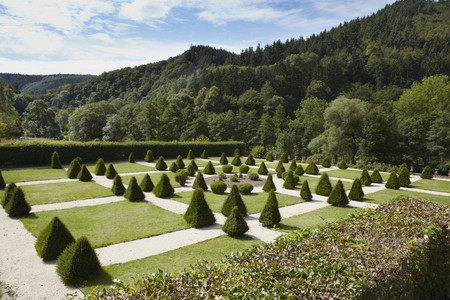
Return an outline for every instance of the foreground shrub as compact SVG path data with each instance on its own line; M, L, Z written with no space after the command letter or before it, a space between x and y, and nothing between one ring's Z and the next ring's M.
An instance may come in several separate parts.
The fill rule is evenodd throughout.
M238 189L240 194L243 195L250 195L253 190L253 186L252 185L248 183L243 183L245 184L238 184Z
M370 177L368 172L366 168L365 167L362 171L360 179L361 183L366 186L370 186L372 183L371 177Z
M154 195L161 198L165 198L173 196L174 192L174 190L167 175L163 173L161 176L160 180L156 186L154 187L153 192Z
M162 171L167 169L167 165L164 160L163 156L160 156L157 161L155 167L157 170Z
M86 182L91 181L93 177L85 165L83 165L77 177L80 181Z
M66 247L76 241L70 232L64 224L59 218L55 216L51 221L39 234L35 243L35 248L39 257L43 258L45 260L56 260Z
M274 157L272 152L269 151L266 156L266 161L270 162L274 161Z
M194 228L199 228L209 226L215 223L215 218L213 213L205 200L203 189L199 188L194 191L189 206L184 215L184 219Z
M0 190L1 190L5 189L6 185L5 181L2 174L1 170L0 169Z
M66 247L56 262L56 270L65 285L76 285L81 283L91 275L94 275L98 273L100 269L100 264L97 255L86 237L82 236L74 243Z
M5 190L3 197L1 201L2 207L5 207L7 203L11 200L15 187L16 189L16 185L13 181L12 183L9 183Z
M216 172L216 171L214 167L211 162L212 161L208 161L208 162L205 167L203 171L204 173L209 175L217 173Z
M299 164L295 170L294 173L299 176L303 175L305 172L302 166L302 165Z
M106 170L106 166L103 159L101 157L99 160L98 158L96 165L95 164L94 174L100 176L105 174Z
M364 191L363 193L361 182L359 178L355 178L354 183L353 181L352 186L348 196L348 198L352 200L360 201L362 200L364 196Z
M153 183L149 174L145 174L143 178L140 183L140 187L143 192L152 192L154 187L154 183Z
M254 170L250 170L247 175L248 179L254 181L259 180L259 176L257 172Z
M225 165L229 164L228 163L228 160L225 153L223 152L221 155L220 160L220 164Z
M338 168L341 169L347 169L348 167L347 163L343 160L341 160L338 164Z
M188 172L185 170L181 170L181 169L177 171L175 175L175 181L179 183L182 186L184 186L186 181L189 176Z
M128 162L131 163L135 163L135 154L132 152L131 151L128 157Z
M273 181L272 174L269 174L267 179L263 187L263 190L266 192L268 192L272 190L276 191L276 187Z
M233 185L229 194L222 207L221 212L223 215L228 216L231 214L232 210L235 206L237 206L240 213L244 216L247 214L247 210L245 205L239 192L237 185Z
M318 183L315 189L315 193L319 195L325 196L329 196L333 188L330 181L328 176L327 173L323 173L320 178Z
M192 186L194 190L195 189L200 188L204 190L205 191L207 191L208 187L205 181L202 173L200 172L198 172Z
M187 159L191 160L195 159L195 156L192 150L190 149L187 155Z
M208 154L206 149L204 150L203 151L200 156L200 158L204 159L208 159Z
M286 152L284 152L279 159L280 162L284 163L288 163L289 161L289 160L288 156Z
M115 194L113 195L119 196L123 195L126 189L125 188L122 182L121 176L117 174L114 178L113 182L112 191Z
M400 187L397 175L395 171L392 171L385 185L386 188L391 189L399 189Z
M310 190L308 181L305 179L302 184L301 188L300 195L303 200L308 201L312 200L312 195Z
M283 186L284 188L289 189L294 189L296 184L294 181L294 175L292 170L288 170L287 172Z
M51 157L51 168L56 169L62 169L62 165L59 158L58 152L54 151Z
M331 167L331 163L328 157L326 157L322 160L321 165L325 168L329 168Z
M145 199L145 196L141 188L138 184L136 179L133 175L130 180L129 184L124 194L124 197L130 201L134 202L141 201Z
M181 155L178 155L176 162L176 164L178 167L178 169L185 169L185 165L183 159Z
M263 146L259 145L253 147L251 152L255 158L263 159L265 154L265 150Z
M342 181L340 180L339 179L336 185L331 192L326 202L334 206L342 207L346 206L349 202L348 198L345 192Z
M220 180L219 180L212 182L210 185L211 191L215 194L224 194L227 188L227 184L224 182Z
M178 171L179 167L178 166L175 162L172 162L169 168L169 172L170 171L174 173L177 171Z
M278 202L274 191L273 190L269 192L267 200L258 220L265 226L271 228L277 225L281 220L281 216L278 207Z
M192 177L194 176L196 171L192 165L190 163L187 167L186 172L187 170L188 176Z
M235 166L239 166L243 164L242 163L241 160L239 156L234 156L233 160L232 160L231 164Z
M154 157L152 152L151 150L147 150L144 160L147 162L152 162L154 161Z
M261 162L260 167L259 166L257 173L258 171L258 174L262 175L266 175L268 174L268 170L264 162Z
M378 168L374 169L374 170L371 175L371 179L373 183L382 183L383 181L383 180L380 173Z
M13 191L11 196L5 205L4 208L6 212L9 216L13 218L17 218L22 217L28 215L31 210L30 206L25 199L25 196L22 189L20 187L16 187Z
M245 165L240 165L239 168L240 173L246 174L246 172L247 174L249 170L249 166Z
M226 221L222 227L222 230L226 233L231 236L240 236L242 235L249 230L249 228L243 216L240 212L238 207L236 205L232 210Z
M253 156L254 155L250 153L247 158L245 162L246 165L249 165L254 166L256 162L255 161Z
M399 172L398 173L398 179L400 187L407 187L411 184L410 177L409 179L410 175L409 172L407 168L400 168Z
M80 166L79 160L75 159L74 158L71 162L67 171L67 174L68 178L72 179L76 179L81 169L81 164Z
M431 168L427 165L423 170L423 171L420 176L423 179L432 179L433 177L433 173Z
M195 161L193 160L192 159L189 165L191 165L195 171L198 171L198 167Z
M310 164L306 167L305 172L306 174L317 175L319 174L319 171L315 163L314 162L310 162Z
M112 163L111 163L109 164L108 164L105 174L106 178L111 179L112 179L118 174L114 167Z
M232 173L233 171L233 166L231 165L223 165L222 167L222 171L225 173Z

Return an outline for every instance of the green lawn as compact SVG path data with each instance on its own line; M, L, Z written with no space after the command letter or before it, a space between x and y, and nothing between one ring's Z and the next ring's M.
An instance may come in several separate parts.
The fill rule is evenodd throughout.
M119 202L94 206L72 208L63 210L39 212L23 218L21 220L29 231L35 236L47 225L54 216L58 216L66 225L73 235L77 238L83 235L87 237L94 247L98 247L107 245L160 234L189 227L181 215L175 214L146 202L136 202L122 201Z
M247 208L248 214L256 213L262 211L268 197L268 193L262 192L258 194L242 195L242 198ZM205 198L208 204L212 211L220 213L224 202L229 194L219 195L215 194L211 192L205 192ZM279 206L280 207L286 206L302 202L304 201L299 197L292 196L283 194L276 194ZM176 194L171 198L177 201L189 204L190 203L193 192L181 192Z
M154 171L157 169L153 167L150 167L135 163L113 163L113 165L115 169L118 173L126 173L139 172ZM87 166L88 170L93 173L95 169L95 165L96 164ZM108 163L104 163L107 165L108 167Z
M435 195L431 194L417 192L401 190L386 189L374 193L368 194L364 196L364 200L368 202L378 203L379 204L387 202L401 195L404 195L412 198L419 199L426 199L439 204L450 205L450 197L448 196Z
M436 180L423 179L418 181L414 182L410 185L411 188L415 188L434 191L450 193L450 181Z
M350 179L360 178L361 176L362 171L352 170L344 169L346 170L340 169L336 169L338 170L327 171L327 173L330 177L334 177ZM382 177L383 181L387 181L389 177L389 174L380 173L381 177ZM369 170L369 175L370 175L374 172L370 171Z
M232 252L244 251L254 245L263 243L261 241L252 239L247 236L239 238L234 238L227 236L220 237L170 251L161 254L138 260L116 265L104 266L101 273L97 276L90 279L85 286L81 288L83 293L93 292L100 289L107 288L112 284L112 279L121 279L127 284L133 284L133 277L142 278L153 273L157 273L160 270L171 273L189 270L191 265L195 264L197 261L206 260L212 262L219 262L225 255L229 255Z
M110 196L114 196L111 190L105 187L99 185L93 182L87 182L76 181L72 182L54 183L22 186L27 201L30 205L34 205L52 203L63 202L76 200Z
M20 182L36 181L45 180L58 179L67 178L66 172L62 169L52 169L32 169L10 170L2 170L2 174L6 183L15 182L15 183Z
M124 184L128 184L132 177L136 177L137 182L140 183L143 178L146 174L139 174L137 175L130 175L124 176L122 177L122 181ZM180 185L179 183L175 181L175 173L171 172L164 172L169 178L172 187L179 187ZM152 174L149 174L151 179L155 186L158 184L163 173L156 173ZM193 177L190 178L193 179Z

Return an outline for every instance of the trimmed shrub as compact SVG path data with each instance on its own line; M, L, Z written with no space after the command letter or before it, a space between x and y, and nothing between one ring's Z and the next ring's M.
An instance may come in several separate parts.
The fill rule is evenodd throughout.
M223 215L228 216L231 214L232 210L235 206L237 206L240 213L244 216L247 214L247 210L245 205L239 192L238 186L234 184L232 187L230 192L222 207L221 211Z
M182 186L184 186L186 181L189 176L188 172L185 170L180 169L180 170L177 171L175 175L175 181L179 183Z
M1 190L5 189L6 185L6 183L3 177L1 170L0 171L0 190Z
M215 194L224 194L224 193L227 188L227 184L224 182L220 180L219 180L212 182L210 185L211 191Z
M106 171L106 167L103 159L101 157L97 162L95 166L94 173L96 175L100 175L98 176L104 175Z
M105 174L106 178L111 179L112 179L118 174L114 167L112 163L111 163L109 164L108 164Z
M60 161L58 153L56 151L52 153L51 160L51 168L56 169L62 169L62 165Z
M282 161L279 161L277 164L276 168L275 169L275 170L277 173L279 169L282 168L284 169L285 172L285 170L284 165Z
M135 163L135 156L134 152L130 152L129 156L128 157L128 162L131 163Z
M123 196L130 201L133 202L141 201L145 199L145 196L141 188L138 184L136 178L133 176L130 180L129 184Z
M423 179L432 179L433 177L433 173L431 168L427 165L423 170L423 171L420 176Z
M233 166L231 165L223 165L222 167L222 171L225 173L232 173L233 171Z
M337 164L339 165L337 165L339 169L346 169L348 168L347 163L343 160L342 160Z
M174 194L174 190L167 175L166 174L162 174L160 180L153 190L154 195L161 198L166 198L171 196Z
M222 172L218 172L218 176L219 180L223 180L227 178L226 174Z
M93 177L85 165L83 165L77 177L80 181L86 182L91 181Z
M195 159L195 156L192 150L190 149L187 155L187 159L191 160Z
M151 150L147 150L144 160L147 162L152 162L154 161L154 157L152 152Z
M286 175L285 180L283 184L283 187L287 189L293 189L295 188L295 184L293 176L294 175L292 170L288 170Z
M386 188L393 189L399 189L400 187L400 186L397 175L395 171L392 171L385 185Z
M249 166L245 165L241 165L240 167L239 165L239 169L240 173L244 173L244 174L248 173L249 169Z
M204 159L208 159L208 154L206 149L204 149L200 156L200 158Z
M176 162L176 163L178 167L178 169L185 169L185 165L183 159L181 155L178 155Z
M299 176L303 175L305 172L302 166L302 165L299 164L295 170L294 173Z
M245 162L246 165L249 165L254 166L256 164L254 159L253 154L250 153L247 158Z
M232 160L231 164L235 166L239 166L243 164L242 163L241 160L239 156L234 156L233 160Z
M258 145L253 147L251 152L255 158L263 159L265 154L265 150L263 146Z
M248 179L251 180L256 181L254 180L259 180L259 177L258 173L254 170L250 170L247 175Z
M323 173L320 178L318 183L315 189L315 193L319 195L325 196L329 196L333 188L330 181L328 176L327 173Z
M342 181L340 180L339 180L336 185L331 192L328 198L327 203L328 203L334 206L342 207L346 206L349 202L348 198L345 192Z
M169 169L171 172L175 172L179 170L179 169L178 165L174 162L172 162L169 168Z
M279 161L283 162L284 163L288 163L289 161L289 160L288 156L286 152L284 152L279 159Z
M277 177L279 178L283 178L283 175L286 171L283 165L279 165L281 166L277 167Z
M328 168L331 167L331 163L329 159L329 158L325 157L322 161L321 164L324 168Z
M222 227L222 230L226 233L231 236L240 236L242 235L249 230L249 228L243 216L239 211L238 207L234 207L230 213L226 221Z
M271 228L277 225L281 220L281 216L278 207L278 202L274 191L273 190L269 192L267 200L258 220L265 226Z
M214 167L211 162L212 161L208 161L208 162L205 167L203 171L203 173L211 175L209 174L215 174L216 172L215 168Z
M237 185L240 194L245 195L250 195L253 190L253 186L252 185L247 183L242 183L244 184L238 184L238 187Z
M207 191L208 188L203 176L204 175L200 172L198 172L192 186L193 189L201 188L202 189L205 191Z
M406 168L400 168L399 172L398 173L398 179L400 187L408 187L411 183L409 176L410 175L408 169Z
M83 166L83 161L81 157L79 156L76 157L76 158L78 161L81 167L82 164Z
M25 196L22 189L20 187L16 187L13 191L11 197L5 205L4 207L6 212L10 217L17 218L27 215L28 215L31 210L30 206L25 199Z
M272 190L276 191L276 187L273 181L272 174L269 174L265 183L263 187L263 190L266 192L268 192Z
M407 164L405 163L404 163L400 166L399 170L403 169L403 168L407 170L409 173L409 168Z
M310 164L306 167L305 172L306 174L317 175L319 174L319 171L315 163L314 162L310 162Z
M355 178L354 183L353 181L352 186L348 196L348 198L352 200L360 201L362 200L364 196L364 191L363 193L361 182L359 178Z
M258 174L262 175L266 175L268 174L268 170L264 162L263 161L260 165L260 168L259 166L257 173L258 171Z
M371 181L374 183L382 183L383 181L383 180L380 173L378 168L374 169L374 170L370 176L371 177Z
M233 182L238 182L238 177L236 175L232 175L230 178L230 181Z
M299 176L294 173L293 175L294 183L296 186L298 184L300 180L300 176Z
M16 185L14 182L10 182L12 183L9 183L5 190L3 197L1 201L2 207L5 207L7 203L11 200L15 187L16 189Z
M295 172L296 168L297 168L297 164L295 159L293 159L288 169L291 170L293 171L291 172Z
M35 243L35 248L39 257L43 258L45 260L56 260L66 247L76 241L70 232L64 224L59 218L55 216L51 221L39 234Z
M312 200L312 194L310 190L308 181L305 179L302 184L301 191L300 190L300 195L303 200L308 201Z
M360 179L361 183L366 186L370 186L372 183L371 177L370 176L366 168L365 167L362 171Z
M234 153L233 151L233 156L240 156L240 152L239 148L235 148Z
M122 182L121 176L117 174L114 178L113 182L112 191L115 194L113 195L119 196L123 195L126 189L125 188Z
M144 192L152 192L154 187L154 185L149 174L145 174L143 178L140 183L141 190Z
M274 157L272 152L269 151L266 156L266 161L272 162L273 160L274 162Z
M198 171L198 167L195 161L193 160L192 159L189 165L190 165L195 169L193 170Z
M213 213L205 200L203 189L199 188L194 191L189 206L184 215L184 218L191 227L198 228L209 226L215 223L215 218Z
M56 262L56 270L65 285L76 285L81 283L86 280L88 276L97 274L100 269L100 264L97 256L93 248L86 237L82 236L75 242L66 247Z
M79 160L75 159L73 159L70 164L69 169L68 167L67 174L68 178L73 179L77 178L77 176L81 169L81 164L80 166Z
M163 156L160 156L155 165L155 168L160 171L166 170L167 169L167 165L164 160Z
M229 164L228 163L228 160L225 153L223 152L221 155L220 160L220 164L225 165Z
M192 177L193 176L194 176L196 171L192 165L190 164L188 165L186 171L187 169L188 176Z

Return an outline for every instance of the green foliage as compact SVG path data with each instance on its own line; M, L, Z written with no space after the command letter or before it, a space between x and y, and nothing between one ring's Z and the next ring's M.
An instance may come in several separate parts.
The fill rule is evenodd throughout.
M77 178L81 181L86 182L91 181L93 177L85 165L83 165L80 171L77 176Z
M16 187L13 191L11 197L4 206L4 208L6 212L9 216L13 218L17 218L22 217L28 215L31 209L30 205L29 205L25 199L25 196L22 189L20 187Z
M88 278L88 276L94 275L98 273L100 269L100 264L97 255L86 237L81 236L77 241L66 247L56 262L56 270L65 285L76 285L81 283Z
M215 219L214 215L205 200L203 189L199 188L194 191L189 206L184 215L184 219L194 228L199 228L209 226L215 223Z
M278 202L274 191L273 190L269 192L267 200L258 220L265 226L271 228L277 225L281 220L281 216L278 207Z
M370 176L373 183L382 183L383 181L383 180L380 173L378 168L377 168L372 172L371 176Z
M154 195L161 198L165 198L173 196L174 192L174 190L167 175L166 174L162 174L160 180L153 190Z
M361 182L359 178L355 178L354 183L353 181L352 186L348 196L348 198L352 200L360 201L362 200L364 196L364 191L363 193Z
M238 184L237 186L240 194L243 195L250 195L253 190L253 186L251 184L247 183L242 183L244 184Z
M262 146L258 145L253 147L251 152L255 158L263 159L264 157L265 151L264 146Z
M302 166L302 165L299 164L295 170L294 173L299 176L303 175L305 172Z
M4 207L8 204L7 203L11 200L15 187L16 189L16 184L13 182L12 182L8 184L6 188L1 202L3 208Z
M235 206L230 213L226 221L222 227L222 230L226 233L231 236L240 236L242 235L249 230L249 228L243 216L240 212L238 207L236 206Z
M248 156L248 157L245 162L246 165L254 166L255 165L255 161L253 156L254 155L250 153Z
M319 174L319 171L315 163L313 162L312 162L306 167L305 172L306 174L317 175Z
M60 161L58 153L56 151L54 152L53 153L51 157L51 168L56 169L61 169L62 167L62 165Z
M283 152L280 158L279 159L280 162L284 163L288 163L289 161L289 160L288 156L286 152Z
M179 168L177 164L175 163L177 162L172 162L169 168L170 171L175 173L175 172L179 170Z
M160 171L166 170L167 169L167 165L164 160L163 156L160 156L156 163L155 168Z
M187 170L183 170L181 169L177 171L175 175L175 181L179 183L182 186L184 186L186 181L189 176L189 174Z
M392 171L385 185L386 188L391 189L399 189L400 187L399 181L397 175L395 171Z
M292 170L288 170L286 176L284 180L285 180L283 186L284 188L289 189L293 189L295 188L295 184L293 175L294 175Z
M231 165L223 165L222 167L222 171L226 173L232 173L233 170L233 166Z
M207 191L208 187L205 181L202 173L200 172L198 172L192 186L195 189L200 188L204 190L205 191Z
M247 174L249 170L249 166L245 165L240 165L239 168L240 173L246 174L246 172Z
M315 193L319 195L325 196L329 196L333 188L330 181L327 173L323 173L320 178L318 183L315 189Z
M258 171L258 174L262 175L266 175L268 174L268 170L264 162L261 162L261 163L259 167L257 173Z
M234 156L233 160L232 160L231 164L235 166L239 166L243 164L242 163L240 157L241 156Z
M324 168L328 168L331 167L331 163L328 157L326 157L322 160L321 164Z
M432 179L433 177L433 173L431 167L427 165L423 170L423 171L420 176L423 179Z
M131 163L135 163L135 156L134 152L130 152L129 156L128 157L128 162Z
M208 154L206 149L204 149L200 156L200 158L204 159L208 159Z
M1 169L0 168L0 190L1 190L5 189L6 185L5 181L2 174Z
M291 162L291 163L288 169L291 170L293 171L291 172L295 172L295 171L297 168L297 164L295 159L294 158Z
M96 165L95 164L94 174L97 175L104 175L106 171L106 166L104 161L101 157L99 160L98 158Z
M73 159L70 164L69 169L68 167L67 174L68 178L73 179L77 178L78 173L81 171L81 166L78 160L77 159Z
M215 194L224 194L224 193L227 188L227 184L224 182L220 180L219 180L212 182L210 185L211 191Z
M76 241L63 222L59 218L55 216L52 220L39 234L35 243L35 248L39 257L43 258L45 260L56 260L66 247Z
M185 165L183 159L181 155L178 155L176 162L177 165L179 169L185 169Z
M266 156L266 161L270 162L274 161L274 157L272 152L270 151L269 151Z
M259 177L258 173L254 170L250 170L247 175L248 179L251 180L256 181L254 180L259 180Z
M192 164L189 164L186 170L187 170L188 176L192 177L193 176L195 175L196 170L194 168Z
M230 192L222 207L221 212L223 215L228 216L230 215L234 207L237 206L239 211L243 216L247 215L247 210L245 205L239 192L238 186L234 184L232 187Z
M154 161L154 157L152 152L151 150L147 150L144 160L147 162L152 162Z
M232 175L231 177L230 175L230 181L233 182L238 182L238 177L236 175Z
M228 160L224 151L221 155L220 160L220 164L225 165L229 164L228 163Z
M191 160L190 164L188 165L191 165L195 171L198 171L198 167L194 160Z
M190 149L187 155L187 159L191 160L195 159L195 156L192 150L193 149Z
M118 174L114 167L112 163L111 163L107 166L105 174L106 178L110 179L114 179L114 177Z
M338 168L341 169L346 169L348 168L347 163L343 160L341 160L338 164Z
M411 182L409 176L410 178L410 176L409 172L407 168L400 168L399 172L398 173L398 179L400 187L407 187L409 186Z
M301 188L300 195L303 200L308 201L312 200L312 194L309 187L308 181L305 179L302 184Z
M154 187L154 185L149 174L145 174L143 178L140 183L140 187L143 192L152 192Z
M360 179L362 184L366 186L368 186L372 184L372 181L370 176L366 168L365 167L362 171Z
M83 161L81 157L79 156L77 156L76 159L79 163L81 167L83 165Z
M208 161L208 162L205 167L203 171L206 174L215 174L216 172L216 171L214 167L211 162L212 161Z
M276 187L273 181L272 174L269 174L265 183L263 187L263 190L266 192L270 192L268 191L272 190L276 191Z
M122 180L119 174L116 174L113 181L112 192L115 194L113 195L119 196L123 195L126 189L125 188L122 182Z
M233 154L234 157L239 156L240 156L240 152L239 148L235 148Z
M349 202L348 198L345 192L342 181L340 180L339 179L337 183L331 192L326 202L334 206L342 207L346 206Z
M138 184L136 178L133 176L130 180L127 188L123 196L127 199L132 202L136 202L141 201L145 199L145 196L141 188Z

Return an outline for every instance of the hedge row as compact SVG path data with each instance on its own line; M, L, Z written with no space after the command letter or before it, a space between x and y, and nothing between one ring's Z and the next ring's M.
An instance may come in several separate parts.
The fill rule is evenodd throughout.
M7 167L30 166L39 166L50 165L52 154L57 150L61 162L68 164L74 157L81 156L84 162L94 162L101 158L107 161L127 160L131 152L133 152L137 160L143 160L149 148L155 157L162 156L167 159L171 158L175 158L179 155L186 157L189 151L192 150L195 156L199 157L203 150L206 150L210 156L220 156L224 151L227 155L231 156L236 148L244 150L246 144L242 142L152 142L129 142L125 143L103 142L55 142L23 142L12 144L4 144L0 145L0 167Z

